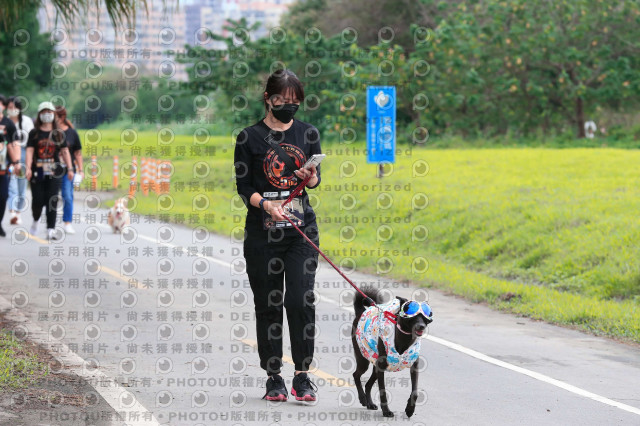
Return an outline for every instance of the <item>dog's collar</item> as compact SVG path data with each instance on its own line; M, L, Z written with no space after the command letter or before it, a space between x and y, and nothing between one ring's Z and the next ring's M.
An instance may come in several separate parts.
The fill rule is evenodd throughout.
M408 335L412 334L403 330L402 329L397 321L397 315L389 311L384 311L384 317L388 320L395 324L397 329L401 332Z
M407 332L401 329L400 325L396 321L396 326L399 331L407 335L411 335L411 332Z

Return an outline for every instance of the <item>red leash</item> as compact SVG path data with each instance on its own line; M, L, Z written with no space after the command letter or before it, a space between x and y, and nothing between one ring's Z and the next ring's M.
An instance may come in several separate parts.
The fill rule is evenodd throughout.
M284 217L305 239L345 280L365 298L365 302L371 306L377 306L375 302L358 288L315 244L304 232L300 230L296 224L285 214ZM304 188L310 179L310 175L302 181L294 190L290 195L280 206L283 207L299 194ZM395 316L393 313L385 311L384 313L386 317L395 323Z

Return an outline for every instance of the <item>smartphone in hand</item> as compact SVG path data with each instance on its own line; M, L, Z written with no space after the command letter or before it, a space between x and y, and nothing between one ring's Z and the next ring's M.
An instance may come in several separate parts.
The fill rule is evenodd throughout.
M312 165L317 167L326 156L326 154L313 154L309 159L301 168L310 169Z

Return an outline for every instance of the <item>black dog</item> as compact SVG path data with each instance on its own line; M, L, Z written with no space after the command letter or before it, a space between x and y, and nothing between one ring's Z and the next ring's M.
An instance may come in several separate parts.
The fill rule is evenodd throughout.
M418 395L417 391L418 375L420 342L419 337L423 335L428 324L432 322L431 311L427 306L427 315L423 314L421 309L417 315L414 311L410 317L399 311L395 311L397 324L393 327L394 335L391 343L391 336L387 338L386 347L382 337L378 337L376 346L374 333L368 336L370 345L366 346L365 326L370 326L374 321L366 321L373 316L377 316L377 324L384 320L385 315L375 306L365 307L365 303L370 302L357 292L354 299L355 318L352 328L352 341L357 365L353 376L357 388L360 403L370 409L376 411L377 407L371 400L371 390L377 378L379 387L381 407L385 417L393 417L394 413L389 410L385 388L384 371L396 371L409 366L412 390L404 412L410 417L414 414L416 401ZM372 288L361 289L368 297L380 306L380 298L377 290ZM363 391L361 377L375 360L374 370ZM390 302L399 309L404 306L408 309L407 299L397 297ZM365 314L360 331L358 331L359 320ZM385 329L389 333L391 323L385 322ZM388 357L387 348L394 353ZM397 362L405 356L404 364ZM410 365L405 361L415 359Z

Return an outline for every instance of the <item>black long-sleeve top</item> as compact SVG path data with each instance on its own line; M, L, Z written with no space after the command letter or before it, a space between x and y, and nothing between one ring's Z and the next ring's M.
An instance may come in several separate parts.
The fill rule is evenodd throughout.
M278 156L276 151L264 140L261 133L254 130L259 126L272 134L274 139L293 160L298 168L302 166L312 154L321 154L319 131L313 126L307 123L294 119L291 127L283 132L271 130L262 119L253 125L242 130L236 140L234 157L237 191L243 200L248 209L245 226L247 230L263 230L262 220L262 210L250 204L250 199L253 193L257 192L262 196L267 192L275 192L292 191L300 182L293 172L287 169ZM315 213L309 204L307 191L303 190L301 194L304 211L305 227L316 223ZM320 183L320 166L317 166L318 181L313 188L317 187ZM291 234L297 232L292 228L285 228L285 234Z

